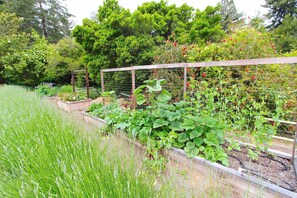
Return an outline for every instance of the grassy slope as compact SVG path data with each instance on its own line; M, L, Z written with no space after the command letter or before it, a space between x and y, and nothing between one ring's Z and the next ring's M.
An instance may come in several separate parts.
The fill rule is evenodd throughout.
M154 179L145 172L135 168L128 163L124 165L120 158L113 158L105 149L98 149L97 143L89 141L78 134L82 129L68 119L64 118L58 111L47 104L34 94L19 87L11 86L0 87L0 197L101 197L158 197L166 195L168 196L167 192L154 189Z

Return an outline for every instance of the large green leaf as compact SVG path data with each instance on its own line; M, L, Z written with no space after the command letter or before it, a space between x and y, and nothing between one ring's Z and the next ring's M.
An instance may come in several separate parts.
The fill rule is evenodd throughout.
M203 139L198 137L196 138L193 139L193 140L197 147L201 146L203 142Z
M181 127L186 130L193 129L195 128L195 124L193 120L189 119L185 119L184 122L183 122Z
M196 146L195 148L195 144L191 142L188 142L185 148L184 149L188 157L194 157L198 155L199 154L199 150Z
M162 103L166 103L171 100L171 96L169 92L166 90L162 90L161 94L157 97L157 100Z
M179 133L178 142L179 142L183 143L189 140L189 138L187 134L185 133L181 133L180 135Z
M216 134L212 133L208 133L207 132L206 137L204 140L205 143L209 146L219 146L219 142L217 137Z
M169 121L172 121L180 119L181 115L180 113L176 111L177 112L169 112L165 115L168 117Z
M162 118L158 118L160 119L155 120L153 124L153 128L159 128L159 127L168 125L169 123Z
M153 86L147 85L148 90L150 93L157 92L162 90L162 86L158 84L155 86Z
M174 122L170 122L169 127L171 129L175 131L180 131L184 129L181 127L181 125L182 123L178 121L172 121Z
M136 95L142 92L143 91L143 87L144 88L147 86L143 85L134 90L134 94Z
M201 126L197 126L197 128L196 126L190 134L190 138L193 139L199 137L203 134L203 128Z
M136 101L138 105L141 105L145 103L146 101L146 99L144 95L142 94L138 94L136 98Z

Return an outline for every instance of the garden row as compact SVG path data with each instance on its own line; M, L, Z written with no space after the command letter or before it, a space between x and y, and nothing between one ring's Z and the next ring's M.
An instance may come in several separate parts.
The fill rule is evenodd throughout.
M277 108L274 112L274 123L267 122L264 116L265 112L260 111L261 105L255 101L251 101L248 109L241 109L241 111L248 111L249 118L245 125L235 125L238 120L242 121L244 118L233 119L239 115L234 109L229 110L228 102L216 101L216 96L220 93L215 93L213 89L206 89L194 92L189 100L177 102L173 101L170 93L164 89L165 80L147 80L145 85L138 87L134 92L139 109L133 111L125 105L119 105L113 100L110 105L94 104L88 109L88 115L94 116L104 119L103 124L107 124L110 132L121 130L126 133L129 138L138 140L141 144L146 145L146 150L152 161L152 168L156 171L164 171L166 159L160 154L162 150L172 149L198 161L211 167L240 178L250 178L249 182L263 186L272 191L289 196L295 196L297 184L294 172L294 168L289 160L283 158L271 153L267 153L268 146L277 129L278 121ZM258 146L244 146L237 141L239 137L246 139ZM191 83L192 88L199 88L203 87L203 83L195 83L193 79ZM217 111L217 104L223 105L219 108L226 108L226 112L221 111ZM225 167L225 165L240 171L240 173L231 169ZM272 182L270 184L263 182L263 180ZM218 164L210 162L220 162ZM226 97L226 101L230 99Z
M110 127L109 129L120 129L128 133L128 136L133 139L137 139L146 146L151 161L150 165L153 170L159 172L165 169L166 159L159 153L163 149L169 149L173 147L183 149L188 157L194 157L198 155L198 159L206 158L211 161L220 163L236 169L242 170L244 174L243 178L247 178L252 175L280 186L280 188L258 180L252 179L254 183L259 184L279 192L285 189L289 191L296 191L296 180L294 174L294 169L288 160L266 153L268 144L275 132L277 123L271 124L264 119L265 112L260 110L261 106L260 101L251 101L250 104L245 106L250 108L244 115L250 115L248 121L239 127L236 122L233 116L240 116L239 112L233 108L232 111L228 110L228 104L217 100L219 93L215 90L209 88L204 82L200 83L191 78L191 84L192 96L191 100L178 102L173 103L171 95L167 90L163 89L164 84L164 80L154 80L146 81L147 84L139 87L134 93L140 109L132 111L127 104L117 104L113 97L105 97L105 101L109 101L110 105L105 106L101 103L92 105L89 109L89 114L105 119ZM258 147L244 147L237 142L239 136L242 137L255 144L256 143ZM236 171L230 172L242 178L242 175ZM226 97L226 101L234 100L233 96ZM226 109L226 112L216 110L219 109ZM219 170L225 170L221 165ZM104 97L111 93L104 93ZM274 115L275 120L279 115ZM230 131L234 133L230 137ZM233 130L236 126L238 131ZM280 112L280 109L273 112ZM229 174L231 169L227 169ZM290 158L287 154L285 157ZM80 102L71 104L79 104Z

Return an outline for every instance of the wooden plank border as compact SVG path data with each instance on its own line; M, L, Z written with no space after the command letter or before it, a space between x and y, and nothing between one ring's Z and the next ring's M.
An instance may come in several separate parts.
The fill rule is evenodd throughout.
M281 57L277 58L269 58L253 59L239 60L219 61L204 62L190 63L180 63L168 64L150 65L136 66L119 68L103 69L100 71L105 72L117 72L121 71L140 70L156 69L183 68L185 65L190 68L195 67L215 67L219 66L223 67L232 66L256 65L261 65L282 64L292 64L297 63L297 57Z

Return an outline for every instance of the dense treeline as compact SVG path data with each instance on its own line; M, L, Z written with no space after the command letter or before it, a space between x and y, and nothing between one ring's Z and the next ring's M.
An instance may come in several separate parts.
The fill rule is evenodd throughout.
M186 61L200 61L253 58L258 57L278 56L287 52L292 52L297 49L297 5L296 0L285 0L280 2L276 0L266 0L265 6L270 12L264 16L247 17L237 11L233 0L223 0L216 7L209 6L203 11L184 4L179 7L175 5L169 5L165 0L148 2L141 5L133 12L120 6L117 0L105 0L94 19L84 19L82 25L75 26L72 32L72 38L69 38L71 25L71 15L60 0L32 0L14 1L2 0L0 6L0 75L7 83L27 85L31 86L36 85L43 81L53 81L59 83L65 83L70 82L69 75L71 70L89 66L91 80L100 83L99 72L101 68L120 67L151 64L160 62L164 63ZM173 47L178 54L173 58L165 57ZM234 43L227 42L233 37L238 39Z

